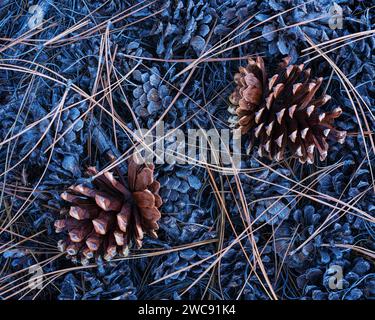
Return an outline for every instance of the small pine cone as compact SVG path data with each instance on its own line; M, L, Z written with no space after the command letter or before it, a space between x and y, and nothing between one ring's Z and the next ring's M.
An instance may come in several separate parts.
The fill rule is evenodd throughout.
M317 91L322 83L323 78L311 79L310 74L310 69L304 69L304 65L290 65L290 57L284 58L280 64L276 74L269 78L262 57L257 57L256 61L249 59L246 67L240 67L239 73L235 74L234 80L237 85L229 100L233 106L227 110L234 115L228 119L232 127L239 127L243 134L250 133L253 144L256 139L259 146L258 152L259 156L266 156L277 161L284 159L286 152L289 151L298 158L301 163L313 163L315 147L319 152L321 161L327 157L328 146L327 138L343 143L347 132L336 130L333 126L334 119L340 116L343 111L338 107L331 112L324 112L320 109L331 97L327 95L315 97Z
M158 193L160 188L159 182L154 180L153 175L154 166L150 164L138 165L131 158L128 168L128 187L110 172L105 173L94 179L91 187L81 184L72 186L61 195L62 199L70 203L70 207L62 209L63 219L55 221L55 229L57 233L66 231L68 235L67 240L60 240L58 246L61 252L65 252L74 260L80 260L83 265L95 256L100 256L109 261L118 254L127 255L130 245L135 242L136 247L141 248L144 233L157 238L158 222L161 216L159 209L162 204L162 200ZM88 175L93 176L99 172L93 167L89 167L87 171Z

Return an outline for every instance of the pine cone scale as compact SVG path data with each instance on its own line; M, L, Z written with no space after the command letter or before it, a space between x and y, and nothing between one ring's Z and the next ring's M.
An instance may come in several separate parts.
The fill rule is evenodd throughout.
M86 241L86 244L89 250L93 251L97 251L101 245L102 239L96 232L92 232L88 237Z
M95 196L95 201L98 206L103 210L106 211L117 211L121 209L122 205L122 201L115 196L112 196L105 193L97 193Z
M69 211L69 215L73 218L77 220L93 219L97 217L99 213L99 209L93 206L89 207L81 206L72 206Z

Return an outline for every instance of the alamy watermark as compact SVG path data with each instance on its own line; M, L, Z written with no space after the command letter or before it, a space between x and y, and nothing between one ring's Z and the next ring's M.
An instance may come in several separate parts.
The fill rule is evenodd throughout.
M39 290L43 288L43 271L40 265L39 264L35 264L35 265L30 266L28 270L29 275L31 275L28 282L28 287L32 290L39 289Z
M328 24L330 28L334 30L343 28L343 10L341 6L334 2L329 8L328 12L329 16ZM31 15L28 22L29 29L40 28L42 25L45 13L40 5L31 5L28 11Z
M188 129L187 134L178 128L165 131L164 122L159 120L153 131L146 129L139 129L134 132L134 140L138 143L135 149L135 161L140 164L145 162L149 163L164 164L187 164L209 164L220 170L223 174L232 174L241 167L241 133L240 129L224 129L218 130L213 128L208 130L200 129Z
M31 16L28 21L28 27L31 29L37 28L41 28L42 26L43 21L45 13L41 6L37 5L33 5L31 6L30 6L28 11L31 15Z
M167 163L172 164L176 163L181 164L209 164L215 167L224 174L234 174L241 166L241 134L240 129L220 129L222 130L212 129L207 130L201 129L188 129L187 136L182 130L177 128L164 133L164 121L159 121L156 126L156 134L154 134L147 129L141 129L136 131L134 135L137 144L135 155L135 159L139 164L143 162L161 164ZM329 19L328 22L330 29L343 29L343 10L338 4L334 3L328 10ZM34 5L29 8L30 17L28 21L28 25L30 29L41 28L45 14L43 8L38 5Z
M328 21L328 23L329 27L333 30L338 29L343 29L343 8L336 3L332 3L334 4L330 7L328 12L330 17Z
M337 265L332 265L328 270L329 279L328 280L328 287L332 290L339 290L343 289L343 270L341 266Z

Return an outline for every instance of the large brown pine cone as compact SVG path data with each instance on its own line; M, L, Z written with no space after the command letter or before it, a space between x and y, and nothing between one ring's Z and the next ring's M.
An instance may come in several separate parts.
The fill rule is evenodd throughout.
M268 78L264 62L261 57L257 57L255 61L249 58L247 67L240 67L239 73L235 74L234 80L237 85L229 100L233 106L228 109L234 116L230 117L229 121L232 127L239 127L243 134L247 133L251 134L252 144L257 143L259 147L258 152L260 156L268 156L268 158L280 161L285 158L287 151L298 158L301 163L314 163L314 148L318 150L321 161L326 158L328 150L327 138L343 143L347 132L336 130L333 126L334 119L340 116L343 111L338 107L331 112L323 112L321 108L331 97L325 94L316 98L317 92L322 83L323 78L311 79L310 74L310 69L304 69L304 65L290 65L290 57L284 58L277 71L272 77Z
M91 187L81 184L72 186L60 196L71 205L62 210L63 219L55 221L56 232L66 231L68 236L66 240L60 240L58 245L60 250L67 253L73 260L80 260L84 264L94 257L100 256L109 261L118 254L127 255L129 248L133 242L140 249L144 233L148 234L153 237L157 237L158 221L161 215L159 209L162 204L162 200L158 194L160 184L153 177L154 166L149 164L137 165L132 158L129 162L128 171L128 187L110 172L105 173L94 179ZM93 176L98 173L95 167L90 167L86 170L89 176Z

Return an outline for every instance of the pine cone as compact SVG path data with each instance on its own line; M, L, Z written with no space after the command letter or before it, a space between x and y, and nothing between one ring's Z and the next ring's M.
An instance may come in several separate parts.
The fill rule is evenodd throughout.
M317 91L322 83L323 78L311 79L309 69L304 70L304 65L289 65L290 57L284 58L278 69L276 74L269 78L262 57L257 57L256 61L249 59L246 68L241 67L234 78L237 85L235 90L231 95L229 99L233 106L228 109L234 116L229 119L232 127L239 127L243 134L251 132L252 144L257 140L259 147L258 152L260 156L266 156L277 161L281 161L288 150L299 159L300 163L313 163L315 146L318 150L320 155L320 160L324 160L327 155L328 147L327 138L343 143L347 132L336 130L333 126L334 119L340 116L343 111L338 107L331 112L324 112L319 109L330 99L330 95L323 95L319 97L315 97Z
M141 248L144 232L156 239L157 222L161 216L158 208L162 205L162 200L158 193L161 184L153 179L154 166L149 164L141 165L136 164L134 160L130 160L128 168L128 187L110 172L106 172L93 180L92 187L80 184L72 186L61 195L62 199L70 203L70 208L64 208L61 213L65 216L64 219L55 221L56 232L66 231L68 235L67 240L60 240L58 246L61 251L65 252L75 260L79 257L83 264L88 263L89 259L95 256L100 256L109 261L119 253L126 256L132 243L135 243L136 247ZM93 176L98 173L95 167L90 167L86 170L89 176Z

